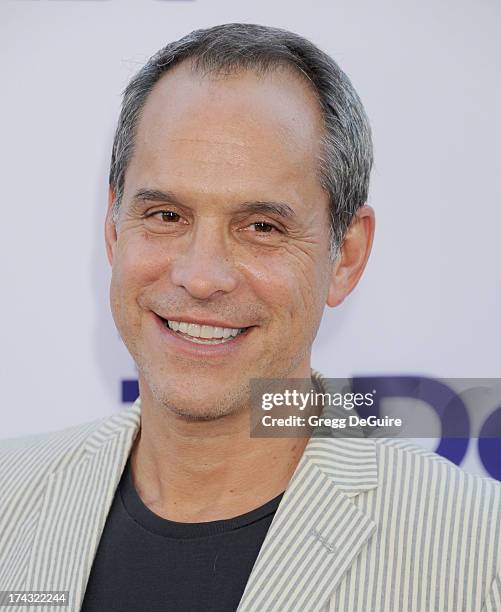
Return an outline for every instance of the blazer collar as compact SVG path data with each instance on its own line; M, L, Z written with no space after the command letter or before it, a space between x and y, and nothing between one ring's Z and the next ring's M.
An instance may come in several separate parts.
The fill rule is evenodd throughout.
M237 612L260 611L266 609L321 611L342 577L377 528L370 514L353 503L356 496L377 486L376 444L358 431L350 438L311 438L278 507L246 586ZM63 459L56 470L47 476L44 496L27 568L26 590L70 590L70 610L79 610L102 532L121 476L140 426L141 413L139 397L132 406L106 419L89 437L84 446L71 456ZM329 390L329 384L319 373L312 371L313 379L325 390Z

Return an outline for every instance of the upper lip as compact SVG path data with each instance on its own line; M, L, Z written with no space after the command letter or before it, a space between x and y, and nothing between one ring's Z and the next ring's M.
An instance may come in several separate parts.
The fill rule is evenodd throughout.
M155 313L158 316L166 320L180 322L184 322L190 324L206 325L209 326L226 328L239 329L250 327L249 325L240 325L219 320L211 318L199 318L186 315L165 316Z

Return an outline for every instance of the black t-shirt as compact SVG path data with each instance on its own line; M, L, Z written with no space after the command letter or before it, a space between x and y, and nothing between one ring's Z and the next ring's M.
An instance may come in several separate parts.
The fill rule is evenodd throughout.
M203 612L232 612L237 609L253 566L283 493L257 509L231 519L200 523L179 523L161 518L145 506L134 487L129 459L114 497L91 571L81 610L83 612Z

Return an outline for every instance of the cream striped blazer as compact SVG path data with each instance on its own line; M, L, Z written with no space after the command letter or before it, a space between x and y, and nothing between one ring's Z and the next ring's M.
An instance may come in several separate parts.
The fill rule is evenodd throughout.
M492 479L468 474L440 456L400 440L384 438L311 438L283 497L247 583L237 612L292 611L397 612L420 611L501 612L501 484ZM114 494L139 427L141 411L139 398L132 406L112 416L59 431L0 442L0 590L70 590L69 611L79 611L93 561ZM61 610L55 607L5 608L36 611ZM326 388L326 384L317 373L313 375ZM174 612L165 601L165 612Z

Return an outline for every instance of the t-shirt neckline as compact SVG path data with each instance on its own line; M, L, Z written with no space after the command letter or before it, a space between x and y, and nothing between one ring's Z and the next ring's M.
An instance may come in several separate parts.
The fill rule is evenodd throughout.
M248 526L273 514L277 509L283 496L284 492L257 508L232 518L206 522L190 523L172 521L159 516L147 507L140 497L133 483L130 457L129 455L119 486L119 492L125 510L132 519L146 530L158 535L178 539L190 539L211 536L228 532Z

